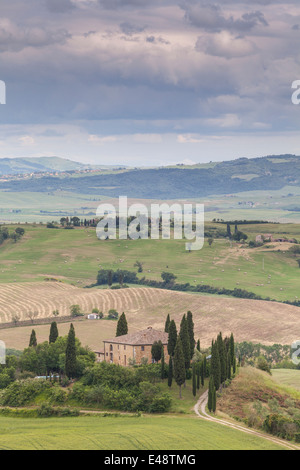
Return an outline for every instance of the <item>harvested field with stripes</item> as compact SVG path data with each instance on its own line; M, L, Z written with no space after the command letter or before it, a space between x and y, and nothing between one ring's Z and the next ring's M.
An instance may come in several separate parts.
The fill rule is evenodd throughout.
M296 307L273 302L229 298L185 293L142 287L115 290L105 289L85 289L58 282L31 283L2 284L0 291L0 319L2 323L12 321L13 316L17 313L21 320L28 320L28 311L34 311L38 312L38 318L51 318L53 310L59 309L60 316L66 316L70 314L70 305L79 304L85 314L91 313L93 308L99 308L106 316L110 308L116 309L120 313L125 312L128 320L129 326L131 332L150 326L159 329L163 329L167 313L179 324L182 314L189 310L193 312L194 318L196 338L200 338L203 346L209 346L213 337L221 330L225 335L233 332L237 341L247 341L260 342L267 345L276 343L290 344L296 339L300 337L300 309ZM103 347L98 343L108 336L114 336L115 322L106 320L94 321L84 320L76 323L76 332L83 343L92 347ZM0 339L4 340L15 337L20 341L23 327L19 327L8 330L0 330ZM48 330L48 326L35 326L36 331L44 331ZM26 327L25 345L28 339L28 327ZM9 342L7 347L17 347ZM79 333L84 330L84 339Z

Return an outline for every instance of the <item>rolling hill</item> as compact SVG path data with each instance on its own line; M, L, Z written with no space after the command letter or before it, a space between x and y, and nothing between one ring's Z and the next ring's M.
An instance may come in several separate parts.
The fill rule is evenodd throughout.
M111 308L115 309L120 313L124 311L131 331L138 331L147 325L163 331L166 317L169 314L179 324L183 314L189 310L193 312L196 338L200 338L203 347L208 347L217 331L222 331L224 335L230 335L232 331L237 342L248 341L270 345L275 343L290 344L300 336L299 308L274 302L259 301L244 299L221 298L210 296L169 291L160 289L142 288L130 288L118 290L102 289L83 289L61 283L45 282L44 283L2 284L0 296L0 322L12 321L13 315L18 314L21 320L28 320L27 314L30 310L38 312L38 318L51 318L53 310L59 309L60 316L69 315L71 304L78 304L84 313L90 313L95 306L106 315ZM95 350L102 348L102 341L115 334L116 323L109 320L76 322L76 333L80 340ZM7 347L20 349L27 346L31 326L0 330L0 338L7 343ZM48 339L49 325L36 325L35 329L40 341ZM60 325L61 334L67 334L68 325Z
M112 197L117 197L122 194L132 198L157 199L171 199L204 197L212 195L225 194L233 194L247 191L270 190L278 190L287 186L294 187L300 187L300 157L293 155L279 155L251 159L241 158L236 160L223 162L212 165L202 165L190 168L178 166L173 168L131 169L125 171L94 175L83 175L75 178L71 176L63 179L56 177L46 177L5 182L0 183L0 190L14 191L46 192L60 190L84 194L97 195L104 195Z
M52 156L54 157L20 158L4 158L0 159L0 175L16 175L32 173L37 172L47 172L56 171L54 172L71 171L83 169L87 166L86 165L66 159L61 158Z

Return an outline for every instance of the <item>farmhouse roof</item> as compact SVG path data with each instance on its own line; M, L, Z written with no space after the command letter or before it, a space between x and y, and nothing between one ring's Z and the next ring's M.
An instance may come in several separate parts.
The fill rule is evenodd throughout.
M153 329L152 327L148 327L147 329L139 331L135 333L124 335L114 338L110 340L104 340L104 343L124 344L136 346L141 345L151 345L157 341L161 341L163 345L168 343L168 333Z

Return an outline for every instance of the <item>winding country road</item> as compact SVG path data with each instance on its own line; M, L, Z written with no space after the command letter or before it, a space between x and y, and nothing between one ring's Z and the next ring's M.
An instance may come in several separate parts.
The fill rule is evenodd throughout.
M194 408L195 413L199 418L229 427L245 433L254 435L272 442L273 443L285 447L290 450L300 450L300 447L295 444L289 442L261 432L247 428L243 426L238 424L232 423L223 419L216 418L210 415L206 412L206 408L208 401L208 391L206 391L199 399Z

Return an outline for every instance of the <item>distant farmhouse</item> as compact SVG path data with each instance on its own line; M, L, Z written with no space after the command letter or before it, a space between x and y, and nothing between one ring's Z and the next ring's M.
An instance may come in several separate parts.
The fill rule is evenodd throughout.
M257 243L272 242L291 243L297 243L296 239L278 238L274 238L272 234L261 234L256 236L256 241Z
M143 361L147 361L149 363L153 362L151 353L152 345L156 342L161 341L164 347L164 352L165 360L169 362L169 357L167 348L168 340L168 333L156 330L155 331L151 326L146 329L132 334L128 334L104 341L104 351L96 352L99 362L103 361L120 365L127 366L133 363L140 365Z

